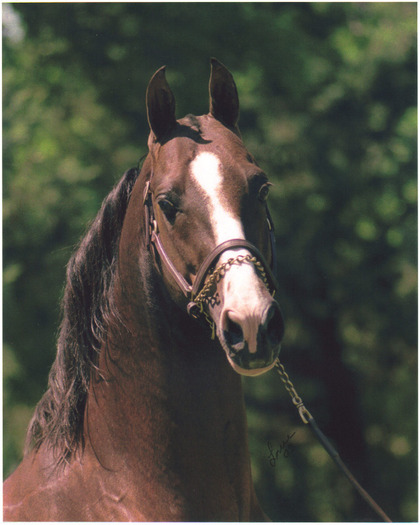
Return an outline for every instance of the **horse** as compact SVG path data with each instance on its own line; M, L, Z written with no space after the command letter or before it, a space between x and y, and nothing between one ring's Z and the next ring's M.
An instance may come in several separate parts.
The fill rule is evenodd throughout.
M4 484L4 521L260 521L269 520L260 507L252 481L241 375L256 376L272 369L277 360L285 327L279 305L273 296L276 289L274 231L267 204L270 182L242 141L238 126L239 100L233 76L223 64L212 58L209 88L209 114L175 119L175 98L166 80L165 66L154 73L145 92L149 127L148 152L141 167L129 169L108 196L68 264L56 358L50 371L47 391L38 404L29 425L24 459Z

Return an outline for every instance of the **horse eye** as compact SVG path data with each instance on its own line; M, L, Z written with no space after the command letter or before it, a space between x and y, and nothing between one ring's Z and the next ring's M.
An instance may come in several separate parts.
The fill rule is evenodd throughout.
M159 208L160 207L168 221L172 224L174 223L178 210L174 204L168 200L166 199L162 199L158 201Z
M270 186L272 186L272 184L268 182L264 184L263 184L259 190L258 195L258 199L262 202L266 202L267 199L269 194Z

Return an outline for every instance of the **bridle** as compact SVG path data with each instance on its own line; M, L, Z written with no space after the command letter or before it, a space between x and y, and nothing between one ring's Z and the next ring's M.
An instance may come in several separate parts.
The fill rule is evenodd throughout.
M148 249L154 248L159 257L161 264L172 277L187 300L186 308L189 315L198 319L202 313L214 330L212 322L204 309L204 304L211 302L211 285L221 279L229 268L235 264L249 263L254 265L263 282L273 295L278 288L278 284L275 275L277 264L274 225L266 204L266 214L271 254L271 264L269 265L260 250L246 239L230 239L216 246L206 257L200 265L193 283L189 284L184 277L176 268L161 242L157 221L155 216L150 185L154 173L146 183L143 196L143 201L145 220L145 241ZM222 253L235 248L245 248L251 255L239 254L220 265L216 265Z

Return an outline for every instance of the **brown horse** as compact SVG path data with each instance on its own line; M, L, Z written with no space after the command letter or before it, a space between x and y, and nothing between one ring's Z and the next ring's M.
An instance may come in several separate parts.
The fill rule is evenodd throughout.
M227 69L213 58L210 82L210 114L198 117L190 115L176 121L174 97L166 81L164 67L157 71L149 83L146 100L150 128L149 151L141 170L130 169L105 200L98 215L68 265L63 314L56 359L50 373L48 390L38 405L29 427L26 457L4 485L4 520L30 521L260 521L266 518L257 501L251 477L246 420L240 375L258 375L272 368L277 358L283 333L283 323L278 304L271 298L276 284L270 268L274 258L272 223L266 205L269 181L242 143L237 126L239 106L235 82Z

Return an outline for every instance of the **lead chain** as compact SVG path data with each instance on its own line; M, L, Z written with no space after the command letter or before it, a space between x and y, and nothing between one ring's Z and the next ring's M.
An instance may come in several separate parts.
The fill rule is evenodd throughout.
M217 267L209 277L206 283L198 295L194 298L194 302L199 305L205 302L209 303L213 295L209 295L211 288L221 280L234 264L241 264L247 262L254 264L258 271L264 283L268 290L269 286L267 275L261 262L254 256L248 254L246 255L239 255L233 258L229 258L226 262Z
M309 419L313 419L311 414L305 406L301 398L297 393L294 386L287 373L282 363L277 359L275 364L276 368L285 387L292 399L293 404L295 405L303 422L308 425Z
M217 267L211 274L200 292L193 300L197 305L201 314L202 314L210 326L212 331L210 339L215 340L215 324L213 320L203 307L205 303L210 304L215 297L216 292L210 295L210 291L214 285L220 282L220 281L226 274L234 264L241 264L247 262L254 264L261 277L262 280L267 289L269 289L269 282L264 267L260 261L254 256L249 254L245 255L238 255L234 258L230 258L224 263Z

